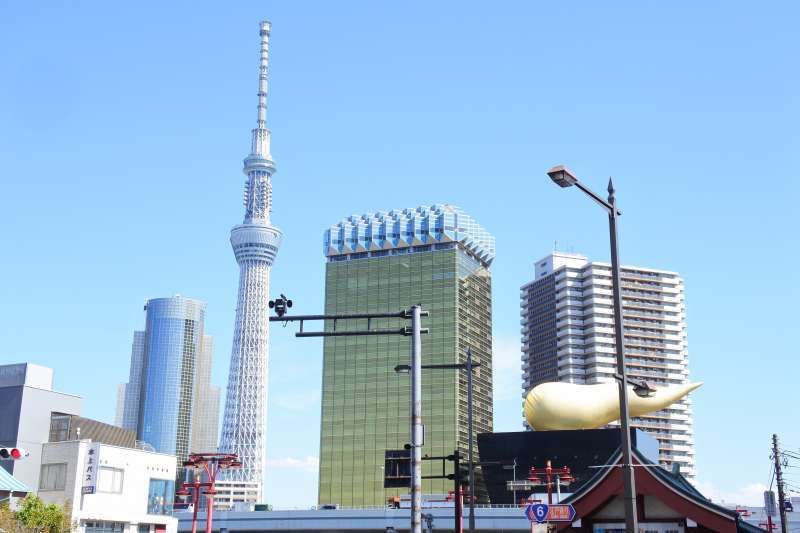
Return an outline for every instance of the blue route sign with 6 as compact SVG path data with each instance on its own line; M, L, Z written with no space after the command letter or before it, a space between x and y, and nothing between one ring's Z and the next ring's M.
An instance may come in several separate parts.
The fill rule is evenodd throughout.
M536 503L538 504L531 504L526 507L525 512L526 515L531 522L543 523L547 521L548 513L548 505L546 504Z

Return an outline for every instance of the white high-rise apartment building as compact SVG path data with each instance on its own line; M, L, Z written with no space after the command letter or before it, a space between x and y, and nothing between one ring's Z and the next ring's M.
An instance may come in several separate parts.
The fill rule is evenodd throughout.
M591 262L582 255L553 252L535 263L535 280L521 287L523 396L539 383L554 381L587 384L615 381L615 354L611 268L609 263ZM677 273L647 268L621 266L626 368L629 377L645 381L656 387L689 382L689 377L683 280ZM661 465L679 464L682 474L691 480L696 475L691 400L686 398L664 410L632 419L632 425L648 432L659 441Z

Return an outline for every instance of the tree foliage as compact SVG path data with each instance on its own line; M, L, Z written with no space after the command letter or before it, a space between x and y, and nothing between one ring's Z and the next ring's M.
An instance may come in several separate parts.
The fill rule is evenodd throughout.
M20 530L20 526L13 511L11 511L7 500L0 504L0 530L1 530L7 533L18 533Z
M61 506L54 504L45 504L40 498L30 493L22 502L18 511L14 512L0 510L0 528L4 529L10 533L69 533L72 529L70 522L70 510L69 505Z

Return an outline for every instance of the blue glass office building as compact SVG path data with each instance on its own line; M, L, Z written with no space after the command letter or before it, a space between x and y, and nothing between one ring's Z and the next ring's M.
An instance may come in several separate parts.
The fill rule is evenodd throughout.
M204 346L204 322L206 303L197 300L180 296L152 299L145 304L146 316L145 332L135 334L131 369L131 380L127 387L124 419L135 421L137 438L153 447L157 452L175 454L180 466L192 449L193 424L202 424L207 421L195 420L197 402L204 393L204 388L197 379L199 361L206 353Z

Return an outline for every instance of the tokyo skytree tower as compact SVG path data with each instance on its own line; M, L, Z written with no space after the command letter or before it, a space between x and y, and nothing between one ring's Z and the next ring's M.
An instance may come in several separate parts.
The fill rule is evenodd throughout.
M225 471L224 482L246 485L251 494L243 499L261 501L265 454L268 371L268 310L270 269L282 240L282 232L270 223L272 200L271 176L276 172L270 153L270 133L266 126L269 39L271 24L265 21L260 24L261 47L260 55L257 126L253 129L250 153L244 160L243 170L247 177L244 190L245 213L243 223L232 228L230 240L240 271L240 277L229 376L219 452L238 454L243 467Z

